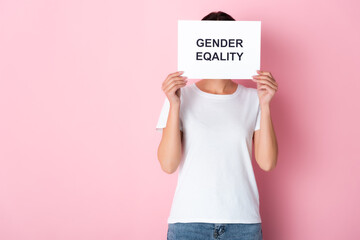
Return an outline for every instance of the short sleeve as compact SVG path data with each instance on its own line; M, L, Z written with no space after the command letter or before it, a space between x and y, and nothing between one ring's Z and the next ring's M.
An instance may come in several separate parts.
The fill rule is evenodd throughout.
M259 130L260 129L260 125L261 113L261 109L259 106L258 109L257 114L255 127L254 131Z
M166 96L158 119L158 121L156 126L156 130L158 131L162 131L166 126L167 121L169 113L170 107L170 103L167 97ZM180 125L179 127L182 132L183 130L182 121L180 117Z

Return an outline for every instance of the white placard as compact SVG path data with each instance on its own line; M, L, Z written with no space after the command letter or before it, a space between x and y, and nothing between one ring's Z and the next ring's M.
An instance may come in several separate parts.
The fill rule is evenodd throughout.
M196 79L251 79L253 75L257 75L256 70L260 70L261 27L261 21L235 21L191 20L178 20L178 71L184 71L183 76Z

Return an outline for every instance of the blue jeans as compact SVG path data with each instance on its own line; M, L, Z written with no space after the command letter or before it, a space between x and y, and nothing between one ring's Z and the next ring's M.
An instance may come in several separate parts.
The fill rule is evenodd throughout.
M168 225L167 240L213 240L217 239L226 240L262 240L262 227L261 223L228 223L224 224L218 223L209 223L197 222L183 223L178 222L174 223L169 223Z

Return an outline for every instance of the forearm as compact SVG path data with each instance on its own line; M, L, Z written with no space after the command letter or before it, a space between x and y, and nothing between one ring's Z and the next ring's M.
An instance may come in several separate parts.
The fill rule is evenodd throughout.
M270 109L269 103L261 106L261 114L260 125L261 125L259 141L257 149L257 159L259 164L265 169L271 170L276 166L278 153L278 148L277 141L276 137L271 118Z
M163 170L168 173L173 173L177 168L180 162L181 158L182 151L181 138L181 133L179 128L179 124L180 118L179 119L180 109L180 104L170 104L169 115L167 120L167 124L165 128L163 128L162 138L158 148L158 159L160 163Z

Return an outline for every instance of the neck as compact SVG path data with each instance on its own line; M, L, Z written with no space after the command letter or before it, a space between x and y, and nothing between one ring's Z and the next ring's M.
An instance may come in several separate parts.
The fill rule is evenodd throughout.
M235 83L230 79L202 79L197 82L205 91L216 94L226 94L234 92L234 87Z

